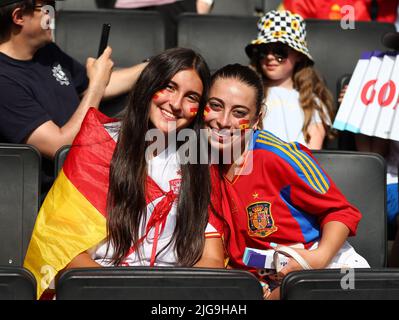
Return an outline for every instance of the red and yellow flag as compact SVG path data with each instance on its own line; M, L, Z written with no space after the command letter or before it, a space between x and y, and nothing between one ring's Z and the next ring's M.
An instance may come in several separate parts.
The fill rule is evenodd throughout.
M39 212L23 266L33 273L37 281L37 295L39 299L59 271L64 269L74 257L98 244L106 238L106 205L109 182L109 167L116 144L114 140L104 128L104 124L118 121L105 116L92 107L88 112L77 136L74 141L62 170L48 194Z

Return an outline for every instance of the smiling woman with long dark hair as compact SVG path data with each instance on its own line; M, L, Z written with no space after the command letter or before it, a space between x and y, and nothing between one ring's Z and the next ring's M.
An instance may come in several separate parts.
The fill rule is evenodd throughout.
M149 129L155 128L168 135L168 124L176 124L176 131L189 127L194 130L199 138L199 131L203 124L203 112L209 84L209 72L204 60L192 50L184 49L174 49L165 52L152 60L139 79L132 96L126 115L123 120L117 145L110 169L109 212L108 226L109 238L115 249L112 259L116 265L121 263L131 248L133 243L137 251L141 235L140 229L144 217L150 218L148 214L145 188L149 170L153 173L152 178L157 175L153 171L159 171L161 164L156 159L164 156L166 161L174 161L175 155L169 156L162 153L147 163L145 157L149 143L144 138ZM205 241L204 234L208 221L208 209L210 198L210 178L208 166L199 164L199 159L196 164L176 166L175 170L181 171L181 188L177 202L176 216L169 218L175 220L175 227L169 238L164 241L165 245L158 254L167 260L166 264L170 263L167 246L175 247L177 264L184 266L192 266L201 258ZM164 171L161 179L168 184ZM193 116L192 110L198 108L197 116ZM156 181L160 186L163 181ZM180 178L176 176L169 181ZM172 145L174 140L167 143Z

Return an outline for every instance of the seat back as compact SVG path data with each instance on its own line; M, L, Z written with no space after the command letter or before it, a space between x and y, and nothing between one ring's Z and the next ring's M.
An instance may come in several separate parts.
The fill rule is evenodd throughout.
M251 40L256 38L257 31L256 24L258 17L250 16L245 16L202 15L184 14L180 16L178 32L178 46L183 47L191 48L197 51L203 55L212 71L230 63L239 63L247 65L249 60L245 53L244 48Z
M365 22L355 21L355 29L342 29L340 21L322 20L315 20L311 19L306 20L307 26L307 39L310 52L315 61L315 66L325 80L334 97L336 97L336 84L338 79L345 74L351 74L355 68L357 62L360 58L362 53L366 51L381 50L385 50L381 42L381 38L387 32L396 30L394 24L375 22Z
M58 301L71 299L122 300L262 300L262 289L256 277L246 271L217 269L146 267L123 267L121 268L77 269L65 272L60 278L56 288Z
M265 13L272 10L277 10L280 5L283 2L280 0L262 0L263 4L263 12Z
M23 262L33 229L38 211L39 206L40 184L41 155L34 147L27 145L0 144L0 244L0 265L22 266Z
M0 267L0 300L36 300L36 281L33 275L27 270L23 268L13 267Z
M158 12L139 12L132 10L105 10L87 11L60 11L56 21L55 39L57 44L67 53L84 65L88 57L96 57L99 46L102 28L102 23L111 23L111 28L109 40L109 44L113 49L112 57L116 67L128 67L141 62L147 58L162 52L165 48L164 25Z
M237 1L227 0L215 0L211 13L211 14L222 15L253 15L255 11L256 3L257 5L257 0L241 0Z
M69 151L71 147L70 145L68 145L61 147L56 153L55 157L54 158L54 176L57 177L59 173L62 168L67 156Z
M349 242L355 247L356 251L364 257L369 263L371 267L377 268L386 266L387 252L387 240L386 227L387 223L386 212L386 167L385 160L377 154L371 153L364 153L344 151L330 151L323 150L319 151L313 151L314 156L323 168L350 202L362 212L362 218L358 227L357 236L349 238Z
M281 288L281 298L285 300L399 300L399 269L352 269L350 270L316 270L293 272L288 274L283 280Z
M91 11L97 9L97 5L95 0L83 0L85 1L79 0L69 0L65 1L58 1L56 2L56 6L57 10L61 10L80 11Z

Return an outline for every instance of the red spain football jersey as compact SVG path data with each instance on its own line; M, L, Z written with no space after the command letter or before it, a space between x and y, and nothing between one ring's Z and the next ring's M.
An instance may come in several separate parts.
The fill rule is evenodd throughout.
M225 221L224 230L226 245L232 267L248 269L244 264L242 260L245 248L270 249L271 242L283 245L289 245L301 243L308 249L320 236L320 231L324 224L331 221L338 221L344 223L350 230L350 235L355 235L356 229L361 216L360 212L350 204L324 171L320 167L307 148L297 143L286 143L267 131L256 131L253 136L249 154L253 160L248 157L241 174L236 175L232 182L225 177L222 184L223 217Z

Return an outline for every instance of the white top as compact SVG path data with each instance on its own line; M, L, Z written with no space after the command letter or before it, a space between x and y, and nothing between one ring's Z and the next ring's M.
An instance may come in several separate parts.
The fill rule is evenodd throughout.
M181 180L180 167L177 153L174 149L171 153L167 149L148 162L148 174L161 189L166 192L173 190L174 194L179 194ZM139 246L140 256L135 252L128 256L125 262L130 266L150 266L154 235L154 228L152 228L140 247ZM163 233L159 236L157 248L157 253L168 245L172 237L176 225L177 207L176 201L168 215ZM104 241L90 250L91 256L95 261L103 266L111 266L111 261L114 250L110 247L106 256L107 243L104 239ZM176 266L177 262L177 256L172 243L158 256L155 262L155 266ZM147 214L146 221L148 222L155 207L165 196L161 196L147 205ZM118 139L115 135L115 126L105 125L106 129L114 139ZM209 223L204 233L213 233L218 232ZM139 235L145 235L146 226L142 223Z
M303 134L302 129L304 122L304 113L299 103L299 92L294 89L289 89L278 87L269 87L266 103L266 113L263 122L263 129L267 130L283 140L289 142L298 142L308 147ZM311 124L322 123L322 122L319 112L315 110L312 119Z

